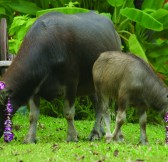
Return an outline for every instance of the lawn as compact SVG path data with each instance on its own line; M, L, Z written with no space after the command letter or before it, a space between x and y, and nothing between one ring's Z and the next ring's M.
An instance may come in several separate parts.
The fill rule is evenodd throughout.
M103 138L99 141L91 142L87 140L87 138L91 130L93 125L93 121L74 121L79 134L79 142L75 143L73 142L67 143L65 139L66 139L66 120L64 119L41 116L38 124L37 139L37 144L22 144L23 138L27 131L29 124L27 115L20 115L18 114L13 117L15 139L10 143L4 143L2 137L0 140L1 143L0 148L0 162L50 162L54 161L59 162L71 162L75 161L90 162L143 162L164 162L168 161L168 146L164 144L165 138L165 129L163 125L155 125L147 124L147 130L149 145L145 146L138 145L139 139L139 124L134 124L128 123L123 126L123 130L125 137L125 143L114 143L106 144ZM114 127L114 122L112 125L112 130Z

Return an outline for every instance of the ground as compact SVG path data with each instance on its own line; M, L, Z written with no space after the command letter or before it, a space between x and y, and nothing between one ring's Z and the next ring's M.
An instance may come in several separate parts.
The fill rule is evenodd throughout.
M4 143L2 137L0 140L0 161L11 162L47 162L52 161L63 162L61 161L68 162L76 161L89 162L112 162L152 162L164 162L168 161L167 151L168 153L168 147L165 143L165 130L164 125L155 125L147 124L147 132L149 141L149 145L145 146L138 145L139 139L139 125L137 124L126 123L123 127L123 131L125 138L125 142L119 144L114 142L106 145L104 137L102 140L93 142L88 141L87 138L88 137L93 125L93 121L76 121L75 124L79 134L79 142L75 143L67 143L65 139L66 139L66 120L61 118L56 118L41 116L38 124L37 139L37 144L22 144L23 139L25 135L29 125L28 119L28 115L22 115L16 114L13 119L15 139L10 143ZM114 127L114 123L112 123L112 131Z

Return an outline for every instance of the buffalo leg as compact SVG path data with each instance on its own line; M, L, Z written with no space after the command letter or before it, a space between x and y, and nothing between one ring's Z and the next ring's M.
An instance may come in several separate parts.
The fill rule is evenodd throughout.
M109 143L111 141L112 137L110 126L111 124L111 120L109 108L109 98L105 97L103 98L102 99L102 108L103 118L105 122L106 128L106 136L105 134L106 142Z
M24 140L24 143L35 143L36 141L36 134L37 122L39 118L39 111L40 113L39 109L40 99L38 96L35 96L31 98L29 102L30 108L30 112L29 116L30 124L29 128L28 133Z
M126 118L126 113L125 109L126 111L126 105L128 104L126 104L128 100L128 99L125 95L125 97L119 99L118 102L118 109L117 113L116 120L115 128L113 132L113 140L120 142L123 142L124 140L123 136L121 132L121 128Z
M93 99L93 97L91 98L94 104L95 114L95 122L92 130L89 136L89 140L91 141L99 139L103 136L104 136L105 133L104 128L104 123L102 115L102 113L99 107L100 107L100 102L99 104L98 99L96 95L95 95Z
M140 131L140 140L141 144L145 145L146 144L148 143L146 132L146 128L147 118L146 111L144 110L139 110L139 117Z
M78 141L77 137L77 133L75 128L74 123L75 110L74 105L70 106L70 104L68 100L65 100L64 104L64 108L63 112L64 110L64 115L67 121L68 126L67 133L67 141L70 142L68 141L73 141L77 142Z
M119 111L119 109L116 117L116 123L115 128L113 132L113 140L120 142L123 142L123 136L121 132L121 126L122 126L124 122L126 117L126 113L124 109L124 111Z
M71 83L70 81L66 89L66 97L64 103L64 107L63 109L64 115L67 121L68 126L67 131L67 140L68 142L71 141L77 142L78 141L77 136L77 132L74 125L75 108L74 106L76 94L77 87L77 83L72 81Z

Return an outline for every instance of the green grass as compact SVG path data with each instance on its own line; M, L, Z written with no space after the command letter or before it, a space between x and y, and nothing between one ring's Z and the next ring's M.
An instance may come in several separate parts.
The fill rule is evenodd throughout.
M65 119L41 116L38 124L37 139L37 144L22 144L23 138L27 131L29 124L28 120L28 116L16 115L13 117L15 139L10 143L4 143L2 137L0 140L0 162L52 162L71 162L75 161L90 162L143 162L141 161L150 162L164 162L168 161L168 146L164 145L165 137L165 130L163 125L147 125L147 130L149 145L145 146L138 145L139 139L139 124L134 124L128 123L123 126L123 132L125 136L125 143L114 143L106 144L103 138L101 141L89 142L87 138L93 126L93 121L74 121L79 134L79 142L75 143L73 142L67 143L65 139L66 139L66 129L67 125ZM114 127L114 123L112 123L112 131Z

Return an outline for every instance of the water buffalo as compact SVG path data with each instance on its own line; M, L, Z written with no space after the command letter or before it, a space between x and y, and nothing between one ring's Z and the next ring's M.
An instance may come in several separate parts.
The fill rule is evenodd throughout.
M86 13L80 13L72 15L69 15L53 12L44 15L37 19L28 32L25 37L16 57L2 79L6 85L6 89L0 92L1 101L5 101L6 96L10 96L14 111L13 110L13 115L19 107L28 103L30 103L30 127L27 135L24 141L26 143L31 143L35 142L37 121L39 116L39 101L40 97L50 101L59 96L64 96L64 107L63 111L68 123L67 137L67 141L77 141L77 133L74 126L74 117L75 111L74 106L75 96L94 94L94 89L92 77L92 67L94 62L102 52L110 50L120 50L121 46L120 40L111 21L103 16L92 12ZM1 104L0 111L0 136L2 136L4 127L4 120L5 116L4 112L5 106ZM91 138L98 132L99 132L96 121L90 137ZM96 116L101 116L97 111Z
M156 75L148 64L138 57L132 54L128 54L112 51L114 52L103 52L100 56L95 62L93 66L93 77L95 88L96 93L98 98L99 106L99 112L102 112L107 127L106 132L106 141L110 142L112 139L118 141L123 141L123 136L121 132L121 127L124 122L126 115L125 111L127 107L131 105L136 107L139 113L140 135L140 142L143 144L147 144L148 142L146 134L146 117L147 119L146 112L147 108L152 108L158 111L162 114L165 114L168 109L168 89L161 79ZM116 119L116 123L115 128L113 134L111 134L110 127L110 115L108 111L108 107L109 99L116 101L118 105L118 109Z

